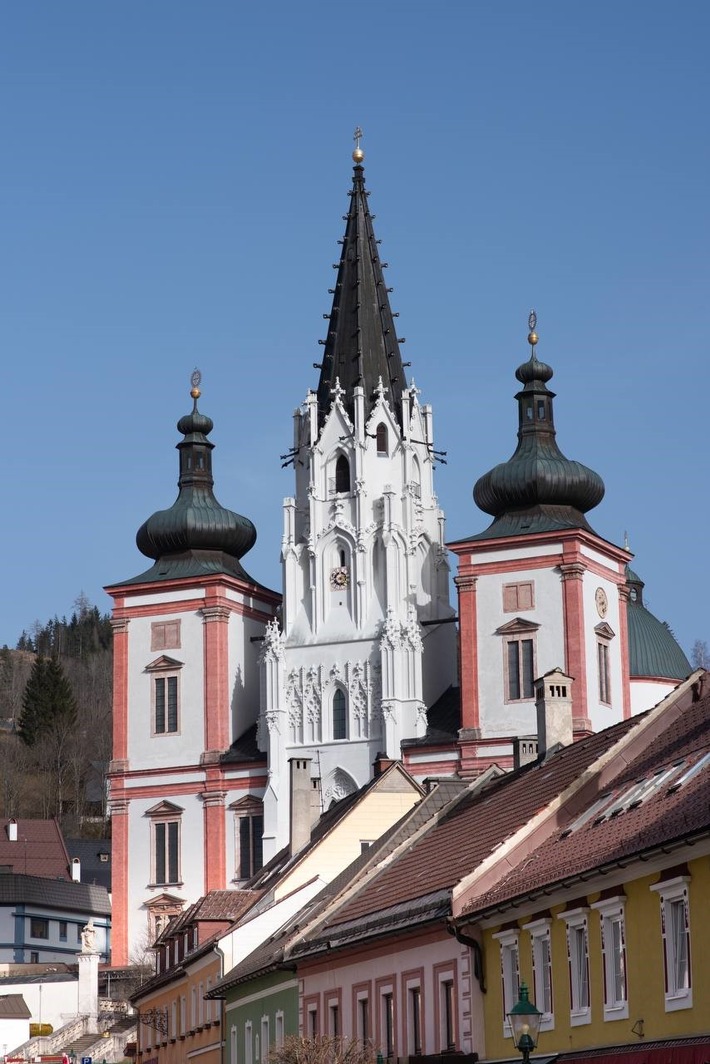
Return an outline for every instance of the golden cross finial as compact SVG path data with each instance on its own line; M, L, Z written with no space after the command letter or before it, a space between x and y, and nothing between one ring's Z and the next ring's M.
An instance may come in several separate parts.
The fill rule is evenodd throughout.
M363 135L362 127L356 126L353 136L356 145L352 155L353 160L358 164L362 162L364 158L364 152L360 146L360 141Z
M196 400L201 396L200 388L201 380L202 379L200 370L196 368L191 375L191 397Z
M528 321L529 333L528 338L528 342L533 349L533 355L535 346L538 342L538 337L535 331L537 321L537 317L534 309L530 311Z

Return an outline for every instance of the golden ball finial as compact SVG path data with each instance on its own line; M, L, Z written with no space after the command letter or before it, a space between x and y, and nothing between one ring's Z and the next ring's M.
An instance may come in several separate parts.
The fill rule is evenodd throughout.
M533 348L538 342L538 336L535 330L537 322L537 318L535 310L531 310L528 320L529 331L528 338L528 342Z
M361 164L364 159L364 152L360 147L354 149L352 153L352 157L353 161L357 164Z
M194 399L198 399L201 395L201 393L200 389L196 388L192 388L190 392L190 396Z

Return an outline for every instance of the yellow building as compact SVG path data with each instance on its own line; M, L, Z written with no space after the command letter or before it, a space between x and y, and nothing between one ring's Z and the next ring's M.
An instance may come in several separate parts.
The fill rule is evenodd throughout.
M643 1064L689 1064L710 1059L710 982L705 971L710 946L710 700L706 673L663 702L629 730L629 740L557 810L553 829L541 838L532 826L528 835L501 847L496 866L470 878L458 897L457 927L482 942L486 990L484 997L486 1060L516 1056L507 1016L524 981L543 1016L537 1052L582 1061L586 1050L599 1062L605 1054L619 1064L644 1049Z

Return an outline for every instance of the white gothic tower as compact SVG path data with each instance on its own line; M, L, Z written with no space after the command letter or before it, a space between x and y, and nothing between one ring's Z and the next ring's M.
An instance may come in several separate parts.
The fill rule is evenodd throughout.
M264 858L277 851L288 839L288 762L293 758L310 758L313 779L319 778L324 806L368 782L377 755L400 759L402 740L425 736L428 708L456 679L456 632L449 600L449 570L444 543L444 518L434 490L435 453L431 407L419 405L419 390L407 381L384 277L365 189L362 150L356 147L352 191L326 337L318 387L294 414L294 443L290 457L295 473L295 494L284 501L282 626L270 624L263 645L259 745L268 754L269 778L264 801Z

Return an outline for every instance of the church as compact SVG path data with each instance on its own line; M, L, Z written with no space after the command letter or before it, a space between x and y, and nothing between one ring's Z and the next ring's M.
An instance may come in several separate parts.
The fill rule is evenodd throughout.
M578 739L655 704L692 670L669 629L645 609L642 581L629 567L631 552L598 536L586 518L605 493L600 475L563 455L555 436L551 367L538 359L535 315L529 321L530 357L515 370L518 431L514 455L477 480L473 498L492 523L455 542L444 543L444 516L436 498L433 411L405 370L373 225L358 138L340 258L317 381L293 418L293 494L284 500L281 588L273 591L252 579L242 563L257 535L251 520L220 505L214 492L212 420L200 410L200 374L192 375L192 410L178 420L179 493L171 508L153 513L137 532L137 546L151 563L144 572L106 587L114 602L113 758L109 771L114 862L112 964L124 965L178 913L209 890L237 888L290 841L294 776L312 789L311 799L322 810L368 783L376 766L400 760L414 778L476 775L492 763L507 768L535 752L540 678L553 675L569 735ZM450 556L457 557L457 605L450 601Z

